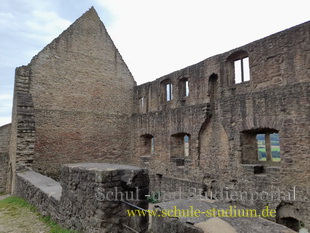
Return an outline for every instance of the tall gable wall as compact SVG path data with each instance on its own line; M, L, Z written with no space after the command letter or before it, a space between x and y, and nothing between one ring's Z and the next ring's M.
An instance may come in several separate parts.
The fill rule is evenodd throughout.
M112 41L94 9L92 8L74 22L71 26L42 50L39 54L34 57L29 65L25 67L21 67L16 70L16 81L15 94L16 102L20 101L18 93L22 92L29 96L33 105L33 111L35 126L35 135L34 156L26 161L36 170L56 178L60 164L67 163L94 161L103 161L124 162L130 154L130 118L133 107L133 89L136 84L130 72ZM17 106L14 115L18 116L15 120L22 118L22 108ZM21 85L23 89L19 90Z

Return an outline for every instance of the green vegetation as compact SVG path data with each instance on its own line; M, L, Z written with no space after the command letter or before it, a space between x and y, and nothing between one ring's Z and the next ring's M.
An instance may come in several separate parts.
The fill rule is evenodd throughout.
M280 152L279 134L273 133L275 134L270 134L271 147L272 161L277 162L281 161ZM258 155L259 161L266 161L266 157L265 138L265 134L257 134L256 136L258 148Z
M40 221L41 220L45 223L51 228L50 233L72 233L77 231L72 231L61 228L57 223L52 220L50 216L46 216L48 217L40 217Z
M18 219L23 218L27 218L29 214L29 211L33 213L34 215L38 216L39 219L49 227L50 227L50 232L53 233L72 233L76 231L72 231L68 230L62 228L55 222L49 217L44 217L39 214L36 210L36 208L25 201L24 199L12 196L4 199L0 201L0 211L5 212L6 217L9 218L14 218Z
M148 202L153 204L158 203L161 201L159 200L161 195L161 194L160 192L156 192L153 194L152 192L151 195L147 197Z
M0 200L0 209L16 210L18 207L27 208L33 212L37 209L36 208L25 201L24 199L12 196L13 197L9 197L2 200Z

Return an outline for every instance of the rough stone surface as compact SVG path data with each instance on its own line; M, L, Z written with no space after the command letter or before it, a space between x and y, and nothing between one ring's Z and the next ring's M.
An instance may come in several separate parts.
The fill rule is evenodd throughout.
M260 209L269 204L273 208L279 208L283 205L288 205L296 215L290 216L303 222L310 228L310 182L310 158L309 154L310 146L309 130L310 82L309 58L310 50L310 23L307 22L225 53L209 58L199 63L169 74L154 81L138 86L135 90L136 112L134 116L136 130L134 133L135 163L150 169L151 185L151 190L158 190L169 192L176 192L181 188L185 193L189 186L197 187L200 182L200 189L204 191L215 191L225 187L231 191L245 191L270 192L280 190L284 192L291 191L296 188L296 200L272 201L265 200L252 202L239 201L243 204ZM257 148L247 148L244 143L243 138L265 130L274 130L279 133L281 162L267 163L257 162ZM245 54L249 57L250 81L237 84L234 83L234 74L233 61L239 54ZM180 156L179 161L173 158L172 150L175 146L173 142L173 136L179 134L190 135L188 157ZM142 135L150 135L154 137L155 144L153 153L146 157L140 153L141 149L141 139ZM165 101L165 83L173 84L172 92L173 100ZM181 94L183 79L188 80L189 94L186 98ZM256 173L257 167L261 167L262 174Z
M214 218L208 219L207 221L196 224L195 225L196 227L201 228L204 232L205 233L215 233L219 232L232 233L237 233L235 229L229 224L226 222L216 217Z
M11 124L8 124L1 127L0 128L0 192L4 192L6 191L7 177L9 166L9 140L10 136Z
M218 218L210 217L206 217L204 213L198 216L200 217L156 217L152 219L152 228L154 232L191 232L195 233L210 232L227 232L250 233L263 233L267 232L280 233L291 233L295 232L286 227L265 219L258 217L216 217ZM212 202L201 199L182 199L184 200L179 200L156 204L155 207L159 212L162 210L173 210L175 206L178 210L189 210L191 206L195 210L205 211L213 208L227 210L232 205L220 202ZM192 230L186 231L178 230L184 227L186 227ZM238 209L246 209L245 207L233 204ZM225 224L219 224L222 220ZM219 219L217 221L213 219Z
M130 117L132 113L133 103L133 88L136 84L131 74L99 18L95 10L92 8L74 22L71 26L36 55L28 66L21 67L16 69L15 102L13 125L23 123L25 127L22 131L17 131L17 138L23 142L16 141L18 145L16 150L17 164L21 159L27 164L31 163L34 170L58 179L60 164L76 162L100 162L104 161L125 162L128 158L123 155L130 156ZM25 124L30 111L35 117L35 141L34 150L31 148L19 158L18 151L19 145L27 142L28 134L33 134L34 123ZM24 102L30 105L25 107ZM12 150L14 155L13 143Z
M86 163L82 164L74 164L64 165L61 170L61 183L55 181L34 171L24 171L17 174L15 191L17 195L24 198L37 207L40 213L44 215L49 215L61 225L67 228L84 232L105 232L109 233L116 232L130 232L122 224L133 227L140 232L145 232L148 226L147 219L128 217L126 210L131 208L126 204L124 204L121 200L129 202L143 208L147 209L148 204L144 195L148 192L148 176L146 171L137 167L121 165L105 164ZM131 195L127 201L125 193L132 191L132 186L138 187L137 197L132 200ZM115 194L107 196L110 200L104 199L104 196L110 191Z
M138 87L93 7L81 17L57 38L34 57L29 65L17 68L14 97L12 131L10 141L10 161L13 173L9 175L9 188L14 190L15 172L31 167L36 171L58 179L60 166L65 163L110 161L108 162L129 164L149 169L150 173L152 191L176 193L181 187L185 193L192 186L206 195L224 189L230 193L242 191L262 193L276 191L291 192L290 200L262 200L250 201L238 200L241 204L261 210L266 205L278 210L278 216L270 220L281 222L287 217L303 223L310 229L310 169L309 107L310 103L310 21L224 53L217 55ZM280 139L281 162L265 162L257 161L257 145L255 145L255 134L264 132L278 132ZM245 57L249 57L250 81L235 84L234 61ZM167 101L167 90L171 90L171 100ZM185 95L187 83L189 92Z

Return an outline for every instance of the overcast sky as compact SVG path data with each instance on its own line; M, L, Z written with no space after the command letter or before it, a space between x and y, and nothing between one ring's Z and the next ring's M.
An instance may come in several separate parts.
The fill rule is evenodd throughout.
M94 6L138 84L153 80L174 71L196 63L206 58L232 49L309 20L310 0L287 1L283 0L262 0L258 1L242 0L91 0L1 0L0 13L0 126L11 121L12 100L15 68L22 65L27 65L31 59L35 55L92 6Z

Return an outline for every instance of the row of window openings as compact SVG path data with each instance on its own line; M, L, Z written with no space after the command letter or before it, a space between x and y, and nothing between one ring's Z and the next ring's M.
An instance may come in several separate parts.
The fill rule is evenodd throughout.
M189 155L189 142L190 136L181 134L182 135L178 135L172 136L171 141L171 157L173 158L188 157ZM145 136L141 136L142 144L142 152L141 150L142 155L147 155L154 154L155 152L155 140L153 136L149 135Z
M234 61L234 70L235 84L241 83L243 82L250 81L250 80L249 57L245 57ZM173 87L172 83L169 83L165 85L165 101L169 101L173 100ZM189 84L187 79L186 81L182 81L182 87L181 85L183 96L183 97L187 97L189 94ZM143 98L140 98L141 102L141 104L143 107L145 103L145 97L141 97Z
M173 100L173 87L172 83L169 83L165 85L165 99L166 101L170 101ZM184 81L181 81L181 85L182 97L187 97L189 94L189 84L188 80Z
M256 134L257 148L258 153L257 156L258 161L267 161L280 162L280 153L279 134L275 133L271 134L268 133L264 134ZM189 155L189 142L190 136L181 134L172 136L171 141L171 158L175 158L188 157ZM155 150L155 141L153 136L142 136L144 150L142 153L143 155L154 154Z
M167 101L169 101L173 100L173 87L172 83L169 83L165 85L165 100ZM189 89L188 80L184 81L182 81L182 89L183 97L187 97L189 94ZM142 107L144 106L145 102L145 97L141 97L140 99L140 103Z
M243 82L250 81L250 77L249 58L247 57L243 57L245 58L241 58L234 61L234 72L235 84L241 83ZM166 83L165 93L166 91L166 101L171 101L173 98L173 87L172 83L168 83L167 85ZM184 81L182 81L182 92L185 97L189 95L189 89L188 80Z
M243 82L250 81L250 74L249 63L249 59L248 57L244 57L234 61L234 70L235 84L241 83ZM165 85L165 100L167 101L171 101L173 98L173 87L172 83L169 83ZM182 87L181 85L183 96L184 97L185 97L189 95L189 89L188 80L184 81L182 81Z

